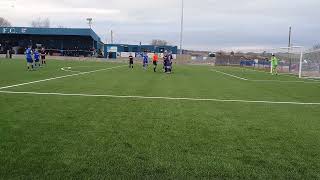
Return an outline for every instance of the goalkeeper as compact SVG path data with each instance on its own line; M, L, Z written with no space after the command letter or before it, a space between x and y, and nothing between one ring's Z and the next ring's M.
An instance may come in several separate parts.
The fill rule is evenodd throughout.
M278 63L279 61L277 57L276 58L274 54L273 54L271 59L271 63L272 71L271 70L272 75L278 75Z

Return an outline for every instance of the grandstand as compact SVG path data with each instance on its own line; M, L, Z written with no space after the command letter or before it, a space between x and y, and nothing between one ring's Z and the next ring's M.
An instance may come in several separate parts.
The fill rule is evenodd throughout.
M0 27L0 41L1 47L0 52L5 53L9 50L13 50L14 54L23 54L25 50L28 46L32 46L34 48L39 47L45 47L50 55L63 56L87 56L91 55L94 51L102 51L103 47L101 40L97 34L91 29L65 28L42 28L20 27Z

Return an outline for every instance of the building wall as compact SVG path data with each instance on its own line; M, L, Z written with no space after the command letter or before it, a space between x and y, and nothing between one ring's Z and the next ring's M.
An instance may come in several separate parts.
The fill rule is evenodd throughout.
M163 46L143 45L137 45L119 44L105 44L104 47L104 51L105 57L114 58L120 57L127 56L130 54L135 55L138 53L144 52L153 53L153 52L158 53L164 53L165 51L172 52L172 54L177 54L178 49L177 46Z

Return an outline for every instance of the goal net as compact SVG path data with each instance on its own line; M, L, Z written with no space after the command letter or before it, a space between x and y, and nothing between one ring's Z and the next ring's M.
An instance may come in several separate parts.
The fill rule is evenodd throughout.
M303 47L295 46L297 47L287 47L283 48L275 49L273 53L279 60L279 64L278 69L280 73L286 73L296 75L302 78L316 79L320 78L320 50L306 50L305 51Z
M301 72L300 76L301 78L320 79L320 50L312 50L308 51L303 52L303 56L301 64Z
M288 74L299 75L300 71L300 61L301 57L302 47L288 47L287 48L283 48L261 49L254 49L250 52L242 53L236 53L232 56L219 60L223 62L233 62L233 65L240 65L241 67L259 69L270 73L272 69L271 64L271 60L274 54L278 61L278 73L283 74Z
M287 74L291 74L295 75L300 76L301 72L300 66L303 54L303 47L297 47L288 47L273 49L272 55L273 54L279 60L278 67L278 72L280 73ZM271 61L271 56L270 59Z
M285 74L294 75L301 78L320 79L320 50L306 50L301 46L293 46L289 47L278 48L266 49L253 49L248 52L224 53L218 53L215 65L219 66L238 66L246 68L252 68L261 70L272 73L271 60L273 55L278 59L278 63L277 70L279 74Z

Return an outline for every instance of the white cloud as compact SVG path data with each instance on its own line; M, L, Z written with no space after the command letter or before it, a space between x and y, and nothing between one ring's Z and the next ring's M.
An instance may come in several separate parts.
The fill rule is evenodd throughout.
M293 39L295 43L310 46L315 43L320 41L318 33L320 30L320 26L318 22L320 2L319 0L309 0L305 1L297 0L220 0L185 0L185 47L195 49L199 48L204 49L246 47L282 46L286 44L288 27L293 25ZM129 43L133 42L137 43L141 41L147 43L154 38L163 38L175 44L179 43L180 13L180 0L107 0L90 0L89 2L85 0L45 0L40 2L33 0L0 0L0 15L8 19L16 26L25 26L29 24L32 19L39 17L49 17L53 25L61 25L69 27L86 27L87 25L85 20L88 16L94 18L94 28L100 36L104 39L108 38L107 32L113 29L116 34L116 42Z
M107 9L89 8L59 8L51 9L53 8L43 9L39 8L37 12L40 13L49 13L66 13L70 14L75 13L82 13L92 15L112 15L119 14L120 12L120 10L112 9Z

